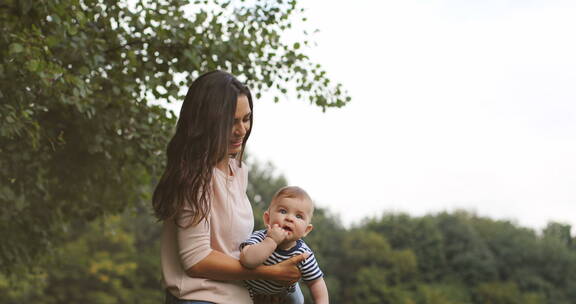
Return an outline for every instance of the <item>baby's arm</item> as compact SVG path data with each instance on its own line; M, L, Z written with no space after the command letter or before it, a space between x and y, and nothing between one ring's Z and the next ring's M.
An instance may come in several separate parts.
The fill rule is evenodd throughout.
M250 245L246 245L242 250L240 254L240 261L243 266L247 268L254 268L260 265L272 254L279 244L285 240L287 233L281 228L276 224L272 227L268 226L266 238L262 242L255 244Z
M240 256L240 261L243 266L251 269L256 267L262 264L274 251L277 246L276 242L272 238L267 237L260 243L250 245L246 245L242 250Z
M323 278L321 277L317 279L306 283L308 286L312 295L315 304L328 304L329 302L329 297L327 287Z

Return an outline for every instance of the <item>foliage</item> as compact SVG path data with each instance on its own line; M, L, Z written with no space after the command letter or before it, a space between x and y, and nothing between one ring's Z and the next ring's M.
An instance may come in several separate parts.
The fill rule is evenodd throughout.
M550 222L543 231L544 237L551 239L555 239L561 242L565 245L572 247L575 245L571 236L571 226L566 224L555 222Z
M338 293L330 296L334 303L416 303L423 304L440 303L444 304L455 303L501 304L508 303L571 303L576 279L574 273L576 265L576 254L572 248L574 237L570 234L571 226L552 222L540 236L532 230L518 226L508 221L497 221L461 211L419 217L412 217L405 214L385 214L379 218L369 218L354 228L343 231L339 266L325 270L329 275L336 276Z
M127 207L134 206L146 196L151 178L159 176L167 141L176 119L160 105L182 99L185 87L202 72L215 69L228 70L247 82L259 97L262 91L273 89L281 94L294 87L299 97L323 108L343 106L349 99L339 84L332 84L321 67L310 61L303 51L309 43L305 34L297 41L288 41L284 37L300 11L294 1L258 1L233 5L229 1L211 0L189 2L182 0L61 0L55 1L7 0L0 4L0 179L0 237L0 270L11 270L17 264L33 265L40 254L65 241L62 236L73 227L71 221L91 221L101 216L117 214Z
M465 287L458 284L437 284L420 284L417 286L416 295L417 303L428 304L450 304L471 303L470 297L468 291Z
M371 218L364 221L364 227L382 234L386 236L392 247L400 249L411 249L414 253L419 261L418 265L419 271L422 275L424 280L430 282L434 282L445 273L440 272L445 268L447 263L444 245L445 243L444 236L437 223L436 219L431 216L426 216L415 220L406 214L386 214L380 219Z
M118 215L107 216L89 223L75 222L73 231L51 257L43 259L44 268L39 268L36 275L42 279L26 278L24 284L35 283L31 288L12 290L12 286L6 286L7 296L4 303L12 303L32 301L50 304L63 303L130 303L137 297L141 303L159 303L164 299L161 290L158 253L160 248L158 243L160 227L145 210L131 210ZM22 284L22 280L13 278L9 281L15 285Z

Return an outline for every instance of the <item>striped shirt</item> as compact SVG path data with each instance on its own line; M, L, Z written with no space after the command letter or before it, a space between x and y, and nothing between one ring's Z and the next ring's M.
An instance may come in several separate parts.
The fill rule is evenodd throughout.
M305 282L312 281L317 279L323 277L323 273L319 267L312 251L303 240L299 239L294 247L288 250L285 250L278 248L269 256L263 264L267 266L277 264L294 256L299 255L305 252L309 253L308 258L297 265L301 272L302 278ZM283 286L273 281L261 280L247 280L246 283L251 294L281 294L294 291L295 286ZM260 243L266 238L266 230L260 230L254 232L251 237L240 245L240 251L245 246Z

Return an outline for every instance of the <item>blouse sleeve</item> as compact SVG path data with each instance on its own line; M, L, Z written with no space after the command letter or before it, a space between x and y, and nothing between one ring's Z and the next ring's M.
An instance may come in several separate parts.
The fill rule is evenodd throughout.
M202 220L200 223L194 225L190 225L190 221L193 217L190 210L183 210L177 220L177 236L178 252L182 266L186 271L199 262L211 253L212 249L210 245L210 226L209 219Z

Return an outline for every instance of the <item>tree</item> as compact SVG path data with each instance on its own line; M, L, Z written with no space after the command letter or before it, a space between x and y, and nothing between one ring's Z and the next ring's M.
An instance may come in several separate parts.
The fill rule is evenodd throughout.
M461 280L469 284L496 279L498 275L497 262L492 252L485 241L472 224L472 218L475 216L463 211L452 214L443 213L438 216L438 224L443 236L446 260L451 273L456 280Z
M0 282L0 292L4 295L0 299L0 303L21 303L33 301L46 304L67 303L129 303L136 299L141 303L161 303L164 297L161 287L161 278L159 252L160 224L155 222L148 210L130 208L118 215L101 217L89 223L75 221L72 225L73 229L52 255L43 259L43 267L36 267L33 274L22 273L19 278L8 278L9 285L4 288Z
M424 284L418 285L417 292L418 303L427 304L445 304L468 303L472 302L468 293L468 289L460 285L452 283L450 284L443 284L433 283L431 284Z
M360 303L379 304L413 304L417 303L412 299L411 293L400 286L391 286L385 283L386 276L381 269L374 267L363 267L353 274L357 283L349 288L354 296L344 303L362 304Z
M523 303L521 300L521 294L516 286L513 282L492 282L490 283L483 283L478 286L476 290L478 303L487 303L510 304L518 304Z
M568 247L573 247L573 239L571 235L571 231L572 227L568 224L564 224L556 222L549 222L546 227L543 231L544 238L556 239L564 244Z
M332 84L320 66L310 61L303 50L309 43L305 34L300 41L292 42L283 37L300 11L293 0L243 3L235 5L223 0L186 1L182 0L63 0L55 1L7 0L0 4L0 183L0 238L0 269L9 271L15 264L32 264L38 255L60 242L72 219L89 221L104 215L116 214L142 200L163 165L164 150L176 118L159 105L182 99L185 87L204 70L223 69L237 75L255 90L257 98L263 91L274 89L281 94L294 87L298 96L323 108L343 106L350 99L338 84Z
M551 222L539 235L532 229L520 227L509 221L483 218L461 210L451 214L445 213L414 218L404 214L387 214L381 217L366 220L354 230L345 232L341 271L335 272L343 283L343 298L349 302L360 297L367 302L376 301L385 295L390 299L394 295L386 293L393 291L406 295L420 303L568 303L576 297L576 256L571 246L570 225ZM399 263L395 258L406 250L415 254L418 273L401 270L416 268L410 263ZM358 281L372 277L365 286L358 286ZM374 267L378 261L388 261L388 265ZM381 258L374 254L375 248L380 248ZM347 244L351 235L355 235L352 245ZM375 256L371 260L365 256ZM404 268L398 265L410 266Z
M392 213L386 214L379 218L375 218L365 221L364 226L368 229L383 234L389 241L391 246L395 249L411 249L418 259L419 272L424 276L423 279L434 282L446 272L446 258L444 252L444 243L443 236L438 226L437 220L431 215L419 218L413 218L406 214L398 214Z
M418 268L416 257L411 250L393 250L388 241L383 235L361 227L357 227L342 233L341 242L338 246L340 253L340 264L329 270L330 275L338 276L341 293L336 297L343 303L411 303L412 296L406 287L415 280Z

